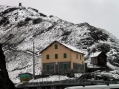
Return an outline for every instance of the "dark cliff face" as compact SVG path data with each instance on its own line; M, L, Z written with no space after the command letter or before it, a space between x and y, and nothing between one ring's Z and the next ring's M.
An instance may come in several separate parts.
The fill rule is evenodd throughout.
M6 68L5 57L3 53L1 43L0 46L0 89L15 89L15 87L11 80L9 78L8 73Z

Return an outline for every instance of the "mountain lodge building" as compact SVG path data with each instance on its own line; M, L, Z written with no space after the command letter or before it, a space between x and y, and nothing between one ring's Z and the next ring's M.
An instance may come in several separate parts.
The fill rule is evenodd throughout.
M93 53L90 57L91 57L91 64L95 65L106 66L107 62L106 58L107 58L106 54L103 52L95 52L97 53Z
M55 41L53 42L43 50L40 52L42 57L42 73L45 74L63 74L67 73L71 71L76 72L83 72L85 71L84 64L84 54L76 48L66 44L58 42L59 41Z

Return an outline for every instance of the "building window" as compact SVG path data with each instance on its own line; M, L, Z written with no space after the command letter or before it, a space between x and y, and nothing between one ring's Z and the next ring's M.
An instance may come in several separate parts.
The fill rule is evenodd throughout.
M76 54L76 59L78 59L78 54Z
M50 56L48 55L46 55L46 59L50 59Z
M82 57L80 54L80 59L81 61Z
M51 66L47 65L47 71L49 71L50 67Z
M64 58L67 58L67 54L65 52L64 54Z
M55 59L58 59L58 54L55 54Z
M67 68L67 64L64 64L64 70L68 69Z
M58 49L58 45L56 43L55 45L55 49Z

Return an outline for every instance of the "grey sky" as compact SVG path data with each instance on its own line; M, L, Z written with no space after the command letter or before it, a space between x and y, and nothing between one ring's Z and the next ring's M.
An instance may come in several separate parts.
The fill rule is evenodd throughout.
M77 23L75 24L80 23L87 22L92 25L97 27L100 28L104 29L108 31L114 35L119 38L119 24L118 26L119 20L119 0L3 0L5 1L0 0L0 4L2 5L17 6L20 1L25 7L32 7L39 10L39 12L43 13L47 15L53 15L70 22Z

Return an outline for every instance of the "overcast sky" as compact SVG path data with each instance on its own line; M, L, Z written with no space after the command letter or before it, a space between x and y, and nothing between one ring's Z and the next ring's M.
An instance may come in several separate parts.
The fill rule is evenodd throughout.
M17 6L18 6L18 3L21 2L23 6L28 7L32 7L39 10L39 12L43 13L47 15L53 15L58 17L64 20L78 24L76 23L79 23L88 22L89 24L94 26L100 28L104 29L108 31L114 35L119 38L119 5L119 0L0 0L0 4L2 5Z

